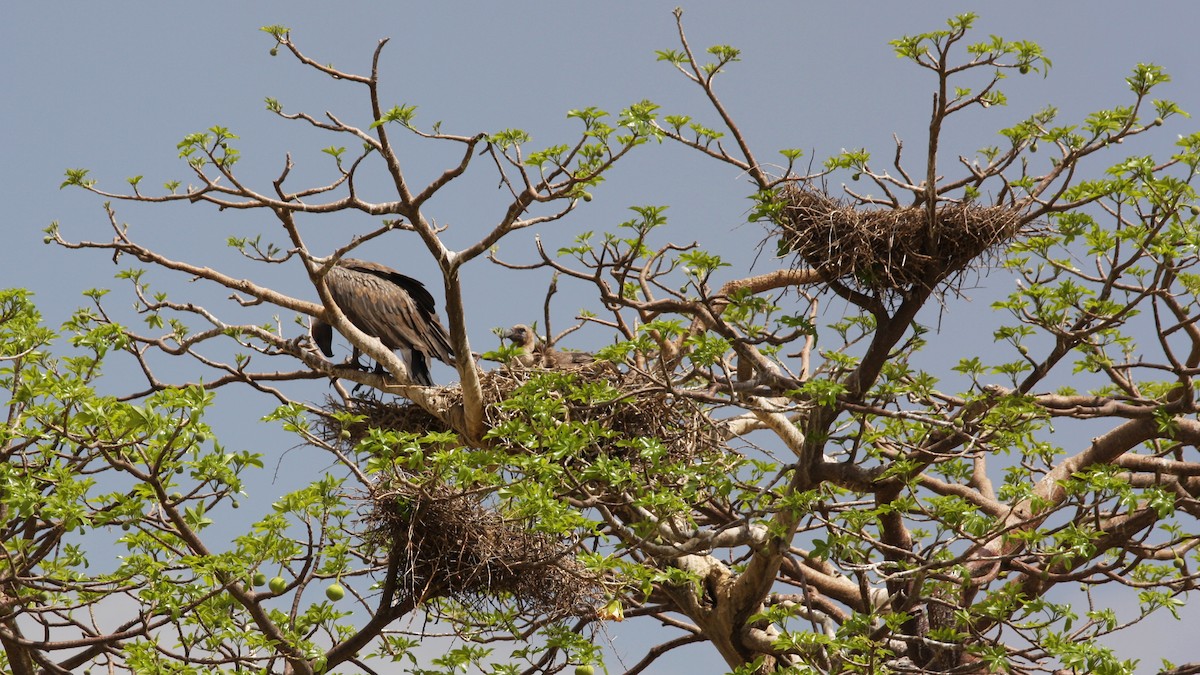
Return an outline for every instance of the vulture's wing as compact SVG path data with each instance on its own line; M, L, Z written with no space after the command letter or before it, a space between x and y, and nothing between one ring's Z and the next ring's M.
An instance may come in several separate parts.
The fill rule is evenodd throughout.
M381 264L352 258L340 260L339 265L347 269L375 276L385 280L404 290L414 302L419 310L428 315L436 318L436 301L426 288L422 282Z
M558 369L568 369L592 363L595 361L595 356L587 352L575 351L566 352L551 348L545 348L544 363L547 368Z
M338 304L356 326L365 332L380 338L390 349L413 349L448 363L453 361L452 350L447 333L437 316L434 299L421 282L377 263L345 258L339 263L343 273L335 274L338 268L332 269L329 277L332 281L330 288Z

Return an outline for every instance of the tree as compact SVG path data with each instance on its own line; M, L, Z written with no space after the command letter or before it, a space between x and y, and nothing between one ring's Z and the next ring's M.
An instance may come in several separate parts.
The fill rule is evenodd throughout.
M582 127L577 138L538 150L520 129L461 136L417 125L415 107L381 101L378 44L369 76L337 70L306 55L282 26L263 29L297 62L367 93L371 122L363 127L266 103L277 116L350 140L328 148L334 177L317 187L288 188L292 162L264 189L236 174L236 134L222 126L187 136L178 146L197 183L168 182L164 194L107 191L79 168L64 181L108 199L262 211L277 220L281 240L230 239L251 262L305 275L320 303L144 246L106 202L113 239L73 241L52 226L46 239L71 249L100 250L203 280L235 294L219 309L151 290L140 267L123 272L151 334L117 323L101 292L64 327L75 350L55 361L27 296L4 296L4 384L11 394L5 446L0 629L7 667L15 673L66 672L89 663L115 670L372 671L371 658L406 660L419 672L450 672L473 664L497 672L553 672L602 659L603 620L665 625L663 641L625 672L642 672L680 646L707 641L733 672L1130 672L1133 666L1104 646L1105 637L1161 608L1173 613L1194 586L1200 465L1189 454L1200 436L1191 379L1200 363L1195 191L1200 135L1182 137L1171 158L1125 158L1099 173L1108 150L1183 113L1149 94L1169 77L1153 64L1133 70L1128 103L1064 125L1050 107L1001 132L1004 143L949 162L938 150L948 121L1006 102L999 86L1008 75L1046 74L1051 63L1036 44L993 37L971 44L972 14L951 19L946 29L894 40L895 53L935 76L928 141L914 169L898 139L887 169L864 150L843 152L809 174L793 170L803 153L785 148L786 166L774 176L747 141L713 84L740 55L728 45L693 51L678 16L679 47L658 54L704 94L716 122L660 112L646 100L615 117L593 107L568 113ZM664 241L668 221L661 207L641 206L612 232L514 264L489 252L511 232L566 220L627 154L652 140L682 144L749 177L756 221L783 264L770 272L718 281L730 265L714 252ZM438 266L460 384L437 388L412 386L402 360L350 323L331 299L323 277L339 258L380 236L418 239ZM544 268L593 292L598 304L578 317L614 335L599 362L572 369L483 365L471 350L461 271L469 264ZM263 458L224 450L201 419L216 390L236 383L279 401L272 419L336 460L338 470L284 495L240 537L219 542L205 530L230 508ZM1018 280L1015 292L996 302L995 351L965 347L944 373L919 366L931 332L918 318L955 312L962 281L992 259ZM429 200L469 171L490 173L511 198L490 230L458 251L446 247ZM328 361L313 348L305 326L244 319L263 307L326 321L387 372ZM309 250L296 219L350 211L380 220L330 253ZM447 148L447 169L423 186L405 173L400 147L415 140ZM115 397L91 389L104 357L129 355L147 382ZM397 627L416 616L457 637L440 656L419 663L421 639ZM1140 609L1126 616L1090 602L1091 586L1127 588ZM84 551L109 537L126 552L112 571L87 571ZM179 383L159 375L164 357L191 359L208 375ZM322 404L299 381L329 378L356 383ZM369 202L359 185L379 171L394 193ZM831 195L828 181L847 174L872 186ZM513 348L483 355L505 363Z

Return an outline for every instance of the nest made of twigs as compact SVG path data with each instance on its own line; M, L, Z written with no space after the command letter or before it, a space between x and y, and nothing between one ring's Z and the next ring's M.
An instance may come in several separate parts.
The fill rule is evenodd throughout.
M613 432L618 439L654 438L665 446L667 461L686 462L718 457L727 450L725 439L702 410L691 401L671 394L646 377L635 372L623 372L608 363L599 363L568 371L549 371L538 368L501 368L479 373L484 400L485 423L492 428L521 417L522 412L502 405L519 389L527 386L546 387L544 395L558 397L562 410L562 421L594 422ZM353 412L363 417L361 421L341 426L331 416L322 420L321 434L327 442L339 441L352 448L372 429L418 434L447 430L445 424L408 400L357 399L351 408L331 401L330 409ZM612 396L600 401L581 401L564 395L556 386L559 377L579 378L591 384L604 383ZM629 444L605 443L587 448L576 460L587 461L601 454L626 460L636 466L643 460ZM462 402L462 391L457 385L441 388L451 407ZM511 446L510 451L523 451L521 447ZM494 440L502 445L506 438Z
M1008 242L1020 232L1023 222L1019 211L1003 206L988 206L967 202L938 205L932 223L926 206L891 208L866 208L844 202L811 185L791 185L781 192L784 204L782 217L778 219L778 243L781 254L793 253L829 281L836 281L856 290L882 294L902 294L917 288L931 290L944 281L967 269L982 256Z
M399 561L403 588L416 602L447 596L476 608L506 598L525 609L549 616L593 616L605 593L602 583L575 560L571 542L510 520L486 503L483 494L394 466L372 488L365 518L369 528L367 540ZM530 368L502 368L480 373L487 423L492 429L521 418L525 411L503 404L523 388L536 387L538 394L558 399L562 422L572 421L598 424L615 433L615 438L604 438L563 461L584 464L602 454L623 459L648 482L662 484L680 479L668 471L654 470L639 452L637 443L619 443L618 439L656 438L666 453L656 461L687 463L704 461L718 466L726 450L725 440L697 405L669 393L643 375L619 371L613 364L601 363L565 372ZM343 416L324 415L316 427L324 441L352 451L375 430L423 435L448 430L445 424L412 402L361 397L349 405L330 401L328 411L355 413L357 420L342 424ZM601 401L589 401L566 394L574 382L600 388L608 394ZM510 453L540 452L506 438L488 440ZM462 403L462 390L456 385L441 388L440 394L450 408Z
M372 396L354 398L350 406L331 398L327 399L326 410L330 412L343 412L356 414L362 419L343 424L331 416L322 416L317 419L319 436L327 443L342 443L351 449L373 429L419 434L448 431L449 427L441 420L418 405L405 401L384 399Z
M399 590L417 603L436 598L449 598L480 610L507 597L522 610L546 617L593 616L604 594L598 578L574 559L570 546L551 536L505 519L500 513L484 504L480 496L431 479L422 483L398 471L382 479L373 487L372 506L366 520L370 529L368 539L391 553L398 566Z

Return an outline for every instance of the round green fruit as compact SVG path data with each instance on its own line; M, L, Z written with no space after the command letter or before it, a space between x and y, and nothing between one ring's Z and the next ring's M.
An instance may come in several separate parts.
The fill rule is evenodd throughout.
M345 595L345 590L339 583L333 583L326 588L325 593L327 597L330 601L336 602L342 599Z
M594 675L594 667L590 665L579 665L574 669L575 675Z
M258 572L253 575L252 580L252 584L256 587L260 587L266 583L267 579L264 573Z
M283 592L287 586L287 582L281 577L276 576L270 580L268 586L271 592L278 594Z

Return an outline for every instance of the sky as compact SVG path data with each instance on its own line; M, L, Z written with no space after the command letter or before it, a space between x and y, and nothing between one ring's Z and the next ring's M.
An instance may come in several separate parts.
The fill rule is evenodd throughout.
M5 246L0 285L30 287L50 324L63 321L89 288L114 288L111 305L126 309L131 301L109 256L44 246L41 230L56 220L68 239L110 239L101 199L77 189L59 190L65 169L87 167L102 188L122 189L128 176L143 175L147 190L189 175L175 147L183 135L221 124L239 135L241 175L267 189L291 152L294 184L329 180L329 158L318 151L337 140L266 112L263 99L276 97L288 111L329 112L360 123L367 111L363 90L319 76L284 55L272 57L263 24L286 24L302 49L319 61L366 73L376 41L390 37L381 65L388 102L418 105L418 125L441 120L446 132L466 134L521 127L540 145L569 142L577 128L566 111L594 105L613 113L644 98L660 104L664 113L690 114L712 126L715 121L699 91L655 58L655 50L677 47L672 2L321 3L304 1L208 2L180 11L174 3L7 3L0 29L1 189ZM1093 110L1129 102L1124 78L1139 61L1161 64L1175 79L1158 94L1200 114L1200 80L1194 34L1200 7L1191 3L1043 2L968 3L716 2L684 2L684 24L694 48L726 43L742 49L742 60L721 78L718 91L762 159L782 148L800 148L817 163L844 148L864 147L889 159L895 133L914 155L923 142L932 92L930 75L893 56L888 39L943 27L946 17L970 9L981 14L977 34L1038 41L1054 63L1048 79L1033 75L1005 81L1008 106L964 117L948 130L945 157L995 143L996 131L1049 104L1059 107L1063 120L1076 120ZM763 230L746 222L749 189L743 175L673 145L644 147L615 170L588 205L561 222L505 240L498 253L508 261L529 262L535 233L556 248L584 231L604 231L629 218L631 205L667 205L670 224L664 236L680 244L696 240L733 263L726 277L769 270L770 256L756 257ZM243 273L302 297L316 297L298 267L262 272L224 245L228 236L280 237L267 214L218 212L208 205L147 206L117 203L118 217L141 239L174 256ZM469 336L477 352L496 347L495 327L539 321L548 277L540 273L501 273L482 262L465 270ZM428 206L452 247L463 247L498 221L504 196L490 176L469 179ZM419 278L436 281L434 263L413 236L398 232L359 252ZM233 395L220 424L275 459L295 443L261 428L260 410ZM303 218L301 225L314 251L329 251L373 223L362 217ZM1196 657L1169 632L1149 627L1121 641L1147 664ZM406 141L403 159L413 176L426 181L455 160L457 149ZM966 302L947 313L939 334L946 340L991 340L973 332L971 317L989 311L985 302ZM563 284L554 302L556 328L594 301L583 287ZM1176 120L1130 152L1166 154L1177 134L1195 132L1200 120ZM225 296L168 275L151 275L152 283L179 296L218 302ZM571 337L566 347L595 348L605 337L587 331ZM978 293L1003 292L1005 280L988 275ZM708 648L691 648L687 658L710 659ZM311 383L313 401L325 395L324 384ZM440 365L433 375L445 382L452 372Z

